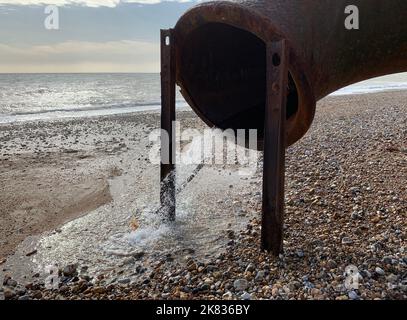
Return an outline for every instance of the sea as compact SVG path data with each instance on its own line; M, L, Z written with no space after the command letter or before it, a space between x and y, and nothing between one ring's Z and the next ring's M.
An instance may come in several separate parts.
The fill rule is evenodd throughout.
M101 115L108 115L150 110L158 110L160 106L160 79L159 74L143 74L139 73L125 74L0 74L0 123L7 123L21 121L44 120L63 118L82 117ZM338 95L361 94L382 91L407 89L407 73L401 73L373 79L349 86L331 94ZM177 94L176 103L178 108L187 108L187 104L180 94Z

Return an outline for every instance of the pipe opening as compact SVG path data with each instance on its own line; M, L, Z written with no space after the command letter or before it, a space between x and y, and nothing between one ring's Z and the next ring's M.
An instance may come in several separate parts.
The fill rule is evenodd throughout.
M266 47L264 41L251 32L225 24L216 22L203 24L188 33L182 44L180 55L180 70L182 85L193 101L195 106L201 114L217 127L224 129L230 128L235 129L258 129L261 135L264 127L264 111L266 99ZM298 111L298 96L295 84L290 73L289 78L289 87L287 99L287 120ZM280 58L277 54L272 60L273 64L277 66L281 63Z

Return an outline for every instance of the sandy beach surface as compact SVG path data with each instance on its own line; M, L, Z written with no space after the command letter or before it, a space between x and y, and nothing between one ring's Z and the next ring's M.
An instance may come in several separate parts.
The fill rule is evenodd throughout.
M98 119L83 119L6 124L0 126L1 160L0 174L2 183L0 187L0 229L2 236L0 240L0 258L4 258L13 252L17 245L28 236L54 229L63 224L112 200L107 179L121 174L120 163L120 155L126 152L130 143L137 144L140 135L144 135L144 123L149 123L148 118L156 118L141 114L136 116Z
M157 112L38 122L26 122L0 125L0 278L0 299L192 299L196 298L225 299L407 299L407 90L362 95L327 97L318 103L315 121L306 136L287 151L285 249L279 259L259 250L262 163L260 157L256 173L251 176L240 176L236 165L218 166L205 165L179 195L179 216L175 225L163 226L150 216L158 202L159 173L157 164L150 164L149 157L152 147L148 135L159 126L159 116ZM178 114L183 126L202 129L206 126L191 112L182 111ZM53 290L45 288L49 264L59 268L59 286ZM349 287L346 281L350 269L357 270L358 287ZM192 165L179 168L179 182L187 180L193 170Z

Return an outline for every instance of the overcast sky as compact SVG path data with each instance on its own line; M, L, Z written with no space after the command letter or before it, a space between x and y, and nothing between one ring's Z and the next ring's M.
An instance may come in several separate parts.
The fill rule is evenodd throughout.
M172 27L183 13L198 2L197 0L186 1L178 0L162 2L158 0L0 0L0 73L27 72L159 72L159 29ZM59 17L59 30L46 30L44 23L46 18L45 9L50 4L58 5Z

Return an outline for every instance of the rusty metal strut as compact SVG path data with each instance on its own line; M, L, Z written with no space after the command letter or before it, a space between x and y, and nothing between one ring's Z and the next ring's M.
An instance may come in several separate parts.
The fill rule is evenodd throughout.
M161 142L160 187L160 199L163 217L166 220L175 221L175 208L176 204L175 200L176 188L175 177L176 179L175 168L175 150L176 146L175 139L175 125L172 124L175 120L175 102L176 96L175 92L176 88L175 70L175 56L174 33L172 29L167 30L161 30L160 39L161 37L161 130Z
M283 248L282 241L283 237L284 205L285 153L287 135L286 124L286 99L288 83L288 50L285 39L277 42L271 42L266 44L266 67L267 65L265 120L264 129L263 190L262 219L261 248L272 252L275 256L279 255Z

